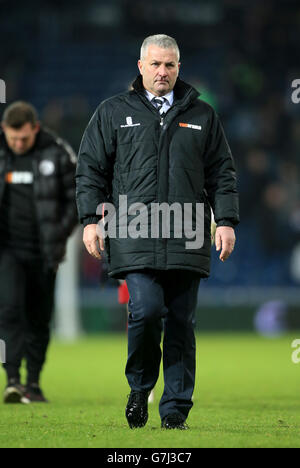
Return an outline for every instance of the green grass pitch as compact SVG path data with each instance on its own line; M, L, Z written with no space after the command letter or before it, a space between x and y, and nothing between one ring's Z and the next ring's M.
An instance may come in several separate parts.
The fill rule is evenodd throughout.
M0 404L0 447L52 447L163 448L222 447L300 447L300 364L294 364L291 359L292 351L291 344L293 340L300 337L300 333L275 339L266 339L253 334L197 334L197 377L193 408L188 419L189 431L161 431L157 404L162 391L162 376L156 387L155 402L149 406L149 420L145 429L129 430L125 417L125 407L129 390L124 373L127 348L126 335L106 335L82 339L75 343L69 344L52 341L48 355L48 360L43 376L42 383L46 395L51 401L50 405L11 406ZM0 385L4 388L4 372L0 370Z

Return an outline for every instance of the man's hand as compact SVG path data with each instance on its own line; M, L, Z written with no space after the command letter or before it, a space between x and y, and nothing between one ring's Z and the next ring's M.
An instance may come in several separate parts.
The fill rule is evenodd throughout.
M88 225L84 228L83 241L87 250L89 254L96 258L96 259L101 260L101 255L99 251L99 246L101 251L104 251L104 241L102 237L100 237L100 231L101 230L97 229L97 224L91 224L89 225Z
M224 226L219 226L221 227L217 227L215 237L216 251L220 251L221 247L222 249L219 259L223 262L228 259L234 249L234 247L236 239L234 230L232 227Z

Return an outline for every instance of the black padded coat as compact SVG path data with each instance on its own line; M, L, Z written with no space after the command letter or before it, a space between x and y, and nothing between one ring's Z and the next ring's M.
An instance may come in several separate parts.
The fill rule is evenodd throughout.
M100 218L95 214L100 203L112 203L117 210L116 223L118 228L119 195L126 195L128 207L134 203L143 203L150 210L151 204L178 203L183 207L185 203L204 203L204 242L200 249L186 249L187 237L175 238L171 228L169 237L150 238L150 227L148 238L120 238L118 229L116 237L107 237L105 243L107 252L109 275L116 278L124 278L125 272L147 268L162 270L175 269L184 269L198 272L201 277L209 277L211 245L210 229L212 208L217 224L234 227L239 221L235 165L219 119L212 107L199 99L199 93L192 87L178 78L174 90L174 103L162 122L160 114L145 96L141 75L133 84L132 90L107 100L100 104L87 127L80 147L76 177L77 181L77 205L81 222L85 225L96 223ZM135 217L128 215L128 226Z
M75 183L76 155L68 144L47 130L42 128L37 137L33 150L34 154L33 163L33 173L34 177L33 186L34 198L39 230L40 245L42 257L47 267L57 269L58 265L64 258L67 240L78 222L75 197ZM3 132L0 132L0 210L5 187L5 180L9 151Z

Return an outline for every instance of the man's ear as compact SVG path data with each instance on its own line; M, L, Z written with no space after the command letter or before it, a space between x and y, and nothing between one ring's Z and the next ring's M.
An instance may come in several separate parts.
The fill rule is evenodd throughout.
M143 65L141 59L140 61L139 59L137 64L141 75L142 75L142 71Z
M41 128L41 123L39 122L37 122L35 128L34 126L34 131L36 135L40 130Z

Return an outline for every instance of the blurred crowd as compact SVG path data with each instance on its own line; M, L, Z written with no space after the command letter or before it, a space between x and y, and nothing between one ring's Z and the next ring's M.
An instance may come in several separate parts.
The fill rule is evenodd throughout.
M299 51L300 3L293 0L272 0L245 2L241 0L213 0L200 2L191 0L141 2L137 0L118 0L107 2L87 0L83 9L81 2L48 0L43 2L29 2L17 9L9 2L2 0L0 4L0 40L5 46L0 49L0 77L6 81L8 100L27 99L37 106L43 122L70 142L77 152L84 129L100 101L127 88L137 73L136 64L142 39L149 34L164 33L176 37L182 52L182 77L200 90L203 98L213 105L221 117L238 169L241 212L241 223L237 230L236 252L228 262L227 273L213 255L213 276L209 281L212 285L225 286L229 284L259 286L297 285L300 281L300 265L295 267L295 257L300 239L300 105L292 102L292 81L300 77ZM100 266L83 253L83 283L88 284L106 281L105 265Z

